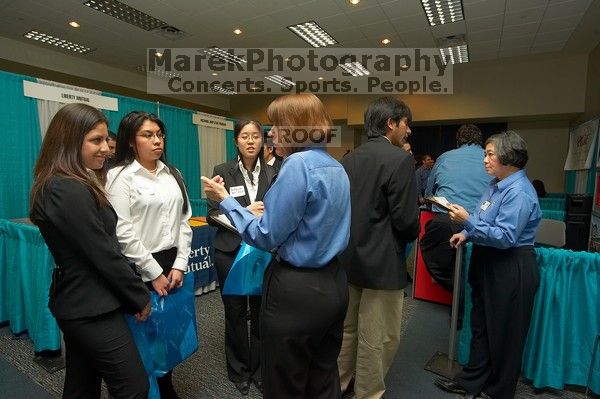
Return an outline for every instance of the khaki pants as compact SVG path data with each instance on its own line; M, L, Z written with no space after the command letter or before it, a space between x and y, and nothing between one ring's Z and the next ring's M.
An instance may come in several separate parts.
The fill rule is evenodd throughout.
M355 377L354 390L356 399L380 399L385 391L384 379L395 356L399 343L401 327L401 319L404 295L404 290L377 290L365 289L349 284L349 304L344 323L343 341L338 361L341 389L345 390L353 376Z

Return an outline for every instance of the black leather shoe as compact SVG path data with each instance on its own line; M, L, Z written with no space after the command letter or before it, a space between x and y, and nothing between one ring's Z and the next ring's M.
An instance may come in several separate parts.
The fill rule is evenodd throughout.
M263 393L263 389L262 382L258 380L253 379L252 381L257 389L261 394Z
M241 394L245 396L248 395L250 389L250 385L249 381L244 381L240 382L236 382L234 383L236 387Z
M436 386L447 392L464 395L468 393L467 392L466 389L456 382L452 380L439 378L441 379L435 379L434 383Z

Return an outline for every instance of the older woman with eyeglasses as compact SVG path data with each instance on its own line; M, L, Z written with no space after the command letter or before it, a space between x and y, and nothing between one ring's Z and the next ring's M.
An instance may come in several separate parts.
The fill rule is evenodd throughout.
M182 285L184 273L187 269L192 237L192 231L188 221L191 216L191 209L182 176L176 168L166 162L165 155L165 147L166 129L163 123L156 115L135 110L124 117L119 125L114 166L109 172L106 186L110 201L118 215L117 234L122 253L136 265L136 269L148 286L162 296L167 294L171 289ZM178 398L171 381L172 371L157 379L161 398L171 399Z

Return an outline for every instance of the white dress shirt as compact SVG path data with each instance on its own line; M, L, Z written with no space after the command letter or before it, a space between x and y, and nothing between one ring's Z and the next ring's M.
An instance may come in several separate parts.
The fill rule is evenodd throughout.
M112 168L108 173L106 186L110 201L118 216L116 232L122 253L135 265L144 282L151 281L160 276L162 268L151 254L156 252L177 247L177 256L172 268L187 271L189 253L191 249L192 231L188 221L191 216L191 204L186 213L182 214L183 199L181 191L169 168L160 161L154 176L135 160L129 166Z
M244 166L242 161L243 160L239 159L238 165L244 179L245 185L248 191L248 195L251 203L255 201L257 195L258 187L259 176L260 172L261 164L260 160L257 160L254 170L252 171L253 181L251 182L248 172Z

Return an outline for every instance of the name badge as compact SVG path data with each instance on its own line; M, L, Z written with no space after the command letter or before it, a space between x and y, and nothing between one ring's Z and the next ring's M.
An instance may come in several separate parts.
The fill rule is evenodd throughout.
M485 201L481 206L481 210L485 211L491 204L489 201Z
M234 187L230 187L230 192L229 192L231 196L236 197L244 196L245 194L245 190L244 186L232 186Z

